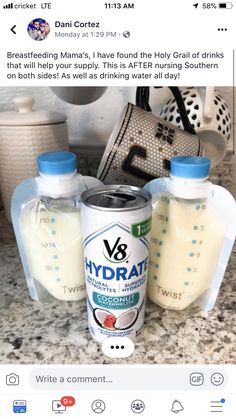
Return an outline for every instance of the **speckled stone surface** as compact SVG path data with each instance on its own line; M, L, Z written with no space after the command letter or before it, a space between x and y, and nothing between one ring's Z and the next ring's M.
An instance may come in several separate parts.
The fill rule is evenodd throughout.
M7 222L1 208L0 213L0 363L72 363L76 364L93 363L103 364L116 363L165 363L169 364L184 363L236 363L236 248L232 254L216 306L206 319L192 309L181 312L166 311L149 302L147 306L145 324L142 334L136 344L135 354L126 360L111 360L102 355L100 348L90 337L87 327L87 316L85 302L73 303L60 302L55 300L51 302L34 302L29 298L16 245L12 228ZM235 164L224 163L213 175L213 180L225 186L235 194L236 190L234 171Z

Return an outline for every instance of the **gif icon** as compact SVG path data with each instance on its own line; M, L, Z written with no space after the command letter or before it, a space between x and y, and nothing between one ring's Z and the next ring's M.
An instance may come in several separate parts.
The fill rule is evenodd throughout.
M203 385L204 381L204 375L201 373L192 373L190 376L190 384L193 386L199 386Z

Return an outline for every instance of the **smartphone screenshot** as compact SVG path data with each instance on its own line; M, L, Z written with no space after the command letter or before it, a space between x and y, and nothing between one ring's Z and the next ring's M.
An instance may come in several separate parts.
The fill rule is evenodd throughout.
M235 237L236 233L235 89L235 2L211 2L142 0L110 2L99 0L57 2L1 0L0 9L0 352L0 418L14 419L18 414L30 419L61 417L65 418L144 418L233 419L236 415L236 275Z

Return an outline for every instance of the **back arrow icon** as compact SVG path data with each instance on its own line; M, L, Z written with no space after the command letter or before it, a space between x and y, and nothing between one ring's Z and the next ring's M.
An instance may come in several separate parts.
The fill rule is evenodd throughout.
M12 33L16 34L15 30L16 26L15 24L10 30L12 31Z

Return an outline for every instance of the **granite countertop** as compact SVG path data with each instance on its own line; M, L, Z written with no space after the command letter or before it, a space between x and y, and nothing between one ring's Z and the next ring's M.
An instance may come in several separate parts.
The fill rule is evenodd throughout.
M111 360L103 355L99 346L90 337L87 327L87 317L85 301L79 302L38 302L32 301L29 297L12 228L5 219L3 209L0 209L0 363L35 363L42 364L61 363L88 364L93 363L104 364L115 363L119 364L146 363L165 363L169 364L188 363L236 363L236 247L232 254L221 290L214 310L204 317L190 309L180 312L168 311L162 309L150 302L147 303L146 317L142 335L138 339L135 352L129 359L123 359ZM213 180L225 186L235 194L234 171L235 164L224 163L213 175Z

